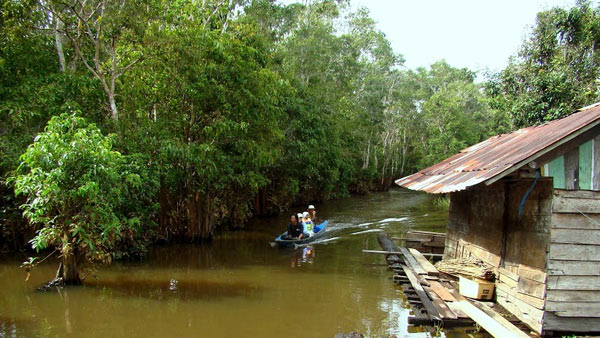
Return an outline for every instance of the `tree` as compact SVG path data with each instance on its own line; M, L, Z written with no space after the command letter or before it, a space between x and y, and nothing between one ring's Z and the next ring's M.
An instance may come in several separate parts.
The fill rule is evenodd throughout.
M530 36L523 44L517 56L511 58L508 67L492 77L488 85L488 90L492 107L502 113L511 113L517 127L539 124L551 120L563 117L582 107L600 100L600 93L597 82L600 74L600 10L591 6L590 2L579 0L573 8L568 9L556 8L538 13L536 23Z
M62 114L51 119L44 132L39 134L21 157L22 162L14 179L15 193L26 196L26 201L22 206L24 215L32 225L40 227L35 236L31 241L32 247L38 251L48 248L55 248L60 254L62 262L57 275L62 277L62 281L67 284L80 284L84 278L82 271L86 264L95 262L110 263L113 245L119 238L124 227L133 226L139 223L139 218L128 218L118 212L118 208L126 202L128 189L141 184L140 175L127 171L124 156L112 149L114 136L104 136L96 126L75 115Z
M416 115L419 132L413 136L415 141L413 151L418 154L417 168L423 168L440 161L458 152L465 147L475 144L496 133L498 126L488 125L486 121L494 119L494 112L489 109L488 103L479 85L475 83L475 73L465 68L454 68L442 60L431 65L429 69L421 68L411 74L414 92L413 103L416 108Z
M261 187L267 185L266 170L280 155L281 132L278 123L281 112L279 105L280 92L288 87L276 73L266 68L268 53L262 39L257 37L254 26L241 22L230 21L225 31L222 24L212 23L196 19L203 18L204 8L191 7L185 9L188 15L176 17L169 27L152 31L153 44L148 47L148 60L125 76L129 84L126 91L139 99L122 105L129 111L140 111L146 113L125 117L119 122L131 132L123 137L124 146L133 151L151 153L161 174L161 223L166 228L165 237L196 241L210 239L217 225L240 226L249 216L249 202ZM139 148L139 140L136 135L143 137L156 146Z
M110 115L113 120L118 120L119 114L116 98L117 94L117 86L119 78L130 69L143 60L142 47L145 31L153 20L154 4L137 1L120 0L116 1L106 0L82 1L77 0L63 1L50 0L47 5L47 9L50 13L54 22L55 40L60 66L64 71L65 65L62 40L63 35L67 37L77 58L85 67L100 83L108 99L110 111Z

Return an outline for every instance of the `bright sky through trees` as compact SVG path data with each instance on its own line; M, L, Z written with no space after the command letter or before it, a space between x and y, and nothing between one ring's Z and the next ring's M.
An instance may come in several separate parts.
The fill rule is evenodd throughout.
M526 34L535 23L536 13L554 7L572 7L576 0L507 0L501 1L479 0L422 0L418 1L398 0L350 0L353 7L365 6L370 10L372 18L376 19L378 28L384 32L391 43L395 51L404 55L407 68L426 67L442 58L455 67L467 67L472 70L484 70L488 68L493 71L498 71L506 67L509 56L516 53ZM294 2L289 0L284 3Z

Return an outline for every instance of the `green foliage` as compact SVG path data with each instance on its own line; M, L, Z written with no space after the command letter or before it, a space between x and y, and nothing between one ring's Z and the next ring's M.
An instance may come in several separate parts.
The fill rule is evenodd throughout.
M574 7L569 9L556 8L538 13L536 23L531 34L522 46L517 56L512 58L507 68L492 78L488 86L492 107L503 113L512 113L515 125L519 127L538 124L565 116L582 107L600 100L600 93L597 86L597 80L600 69L600 11L587 1L578 1Z
M479 86L474 83L475 74L467 69L457 69L448 65L444 60L432 65L430 70L420 69L413 76L417 93L419 122L422 123L421 136L423 145L419 167L425 167L436 163L448 157L473 144L477 143L494 134L493 126L485 125L492 115L484 96L481 92Z
M72 255L88 262L111 262L113 245L120 239L125 229L135 229L141 221L134 213L124 212L128 203L134 203L132 198L148 193L138 192L143 180L135 171L135 167L127 163L127 158L113 149L114 135L104 136L96 126L75 115L62 114L51 118L44 132L39 134L21 157L21 164L13 179L16 194L25 196L26 201L22 206L23 214L32 225L40 227L36 235L31 241L32 247L37 251L52 247L57 248L63 256Z
M388 189L394 179L442 159L494 133L511 128L507 114L488 106L502 104L499 94L487 99L473 72L438 62L428 69L408 70L366 9L352 10L347 1L320 0L283 5L273 0L243 1L93 1L4 1L0 30L0 135L0 172L2 204L0 239L27 233L15 209L23 203L26 217L40 229L32 244L38 249L54 246L65 252L77 252L89 262L143 255L148 244L161 239L204 240L220 229L241 227L250 216L281 212L293 203L306 203L376 189ZM12 195L4 179L18 167L20 154L23 162L13 183L18 196ZM64 111L84 111L81 117L63 116ZM487 86L488 93L500 93L498 86Z

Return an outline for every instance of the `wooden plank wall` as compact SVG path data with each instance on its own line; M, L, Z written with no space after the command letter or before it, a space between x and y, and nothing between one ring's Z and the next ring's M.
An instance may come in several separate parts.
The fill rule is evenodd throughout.
M552 215L553 187L552 179L544 178L538 180L525 202L522 215L517 214L525 192L533 185L534 179L506 179L489 186L477 186L464 192L451 193L451 200L446 242L445 258L451 258L467 256L474 256L498 268L498 278L496 286L496 297L498 302L537 332L541 332L544 313L546 285L546 260L550 234L550 224Z
M473 187L467 191L455 192L450 195L449 219L447 225L447 232L444 259L473 256L479 258L495 267L499 266L502 243L503 215L504 211L504 183L499 182L489 186L481 185Z
M498 279L496 285L496 292L497 302L503 306L538 333L542 331L545 302L546 282L546 260L550 234L550 224L552 215L553 183L551 179L541 179L536 182L533 189L523 204L523 212L519 216L519 209L525 194L534 183L534 179L508 179L506 183L507 210L506 215L506 238L505 251L502 267L498 269Z
M579 332L600 332L600 192L555 190L551 225L550 248L549 253L546 309L544 324L544 331L563 330Z

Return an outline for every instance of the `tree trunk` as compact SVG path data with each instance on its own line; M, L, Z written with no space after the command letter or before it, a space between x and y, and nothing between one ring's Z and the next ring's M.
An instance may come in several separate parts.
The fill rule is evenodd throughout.
M118 113L117 106L116 104L114 91L112 92L107 92L110 104L111 114L111 118L116 121L118 120Z
M55 45L57 52L60 67L60 71L64 73L66 70L66 62L64 53L63 48L63 40L61 30L64 29L64 24L57 16L55 19L54 35L55 39Z
M79 267L77 262L77 258L73 253L63 254L62 261L62 266L63 272L62 270L63 283L66 285L81 285L82 281L79 272Z

